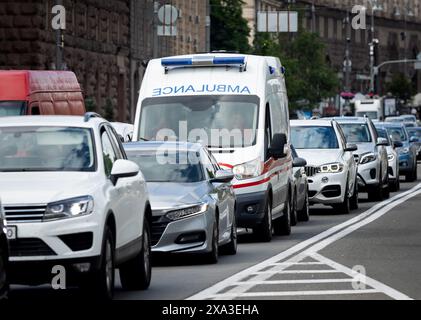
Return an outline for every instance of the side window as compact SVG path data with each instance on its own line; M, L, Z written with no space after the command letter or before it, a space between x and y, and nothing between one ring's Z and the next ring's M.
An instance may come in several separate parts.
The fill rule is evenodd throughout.
M280 97L277 93L272 95L273 98L270 104L271 119L272 129L272 133L274 134L284 132L284 130L282 130L283 122L282 110Z
M270 117L270 109L269 102L266 106L265 119L265 156L266 160L268 158L268 154L267 150L270 148L272 140L272 131Z
M203 161L203 165L206 171L209 178L210 179L211 179L215 178L216 174L216 171L214 166L209 156L206 151L202 151L204 152L201 152Z
M112 169L113 165L117 159L117 156L113 147L112 143L106 130L104 128L101 132L101 140L103 156L104 162L105 172L107 176L110 176L111 174Z
M110 125L105 125L106 130L107 130L115 148L115 152L119 160L120 159L126 159L123 147L119 138L116 132L113 127L109 126Z
M278 93L281 108L280 111L281 115L280 116L280 124L281 128L280 129L280 133L283 133L287 135L288 138L289 134L289 114L287 96L283 93Z

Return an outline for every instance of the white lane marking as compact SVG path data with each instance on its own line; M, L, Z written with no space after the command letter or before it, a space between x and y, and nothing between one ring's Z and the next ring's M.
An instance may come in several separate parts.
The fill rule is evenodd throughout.
M274 263L270 266L288 266L305 265L323 265L323 263L319 262L303 262L291 263L284 262L280 263Z
M346 221L327 230L288 249L264 261L235 274L232 276L225 279L206 289L205 289L190 297L186 300L201 300L208 299L215 296L219 292L229 287L235 286L235 283L240 282L254 273L271 266L283 260L324 239L329 237L342 230L360 221L362 221L378 210L390 204L403 198L408 199L417 195L416 191L421 190L421 183L408 190L408 191L398 194L391 198L375 205L371 208L355 217ZM243 285L232 289L228 292L234 291L235 295L247 291L253 287L253 285ZM251 280L260 281L264 281L271 277L271 275L259 275ZM278 265L273 268L275 270L281 271L288 266L282 265ZM302 259L298 257L294 257L290 261L298 262ZM224 298L218 295L217 298L221 299ZM389 210L393 208L389 206Z
M283 269L282 274L312 274L319 273L317 274L334 273L338 273L338 271L333 269L328 269L330 270L284 270ZM256 275L265 274L271 274L271 275L280 273L276 270L269 270L267 271L261 271L253 273Z
M257 281L248 281L238 282L234 285L252 284L257 285L264 285L285 284L313 284L334 283L351 283L355 281L353 278L341 278L339 279L313 279L291 280L279 280Z
M359 279L358 280L378 291L383 293L396 300L413 300L410 297L384 284L365 275L365 276ZM351 269L316 253L311 256L320 261L325 263L331 267L336 269L354 278L358 276L358 273ZM358 292L361 290L355 290Z
M285 297L292 296L314 296L337 295L344 295L363 294L367 294L380 293L374 289L366 289L364 290L325 290L303 291L283 291L261 292L248 292L242 293L237 295L232 293L227 293L211 296L208 298L215 298L219 299L230 298L237 298L246 297L250 298L257 297L278 297L287 296Z

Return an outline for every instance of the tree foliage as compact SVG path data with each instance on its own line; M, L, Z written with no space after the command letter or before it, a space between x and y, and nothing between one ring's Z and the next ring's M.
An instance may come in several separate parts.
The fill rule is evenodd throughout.
M414 92L411 81L402 73L397 73L393 75L391 82L387 83L386 87L388 91L398 98L407 101L405 100L411 99L410 98Z
M256 54L273 56L279 57L282 63L286 68L286 81L290 103L292 109L296 108L300 105L300 101L307 101L312 105L336 94L339 84L337 75L327 62L325 46L320 38L317 34L304 31L300 31L292 40L289 35L282 35L278 37L274 35L266 33L261 33L256 36L254 45Z
M250 29L245 18L243 18L242 11L243 0L210 0L211 8L211 50L216 50L237 51L243 53L248 53L250 50L248 39L250 33Z

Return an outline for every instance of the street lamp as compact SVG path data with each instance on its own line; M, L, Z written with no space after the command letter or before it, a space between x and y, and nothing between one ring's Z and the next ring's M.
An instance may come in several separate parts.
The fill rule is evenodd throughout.
M413 18L414 14L408 0L406 0L403 7L404 27L404 31L405 32L401 33L401 37L404 42L404 59L407 59L407 18L412 16ZM394 16L398 18L401 17L401 13L399 9L399 7L395 7L394 14ZM404 68L405 75L407 72L407 67L406 64Z
M383 9L381 5L379 4L379 0L370 0L367 2L369 2L371 10L371 40L369 44L370 52L370 92L374 93L375 80L374 67L375 60L374 51L375 46L379 43L378 39L375 38L375 31L374 26L375 18L374 13L375 15L375 11L382 11Z

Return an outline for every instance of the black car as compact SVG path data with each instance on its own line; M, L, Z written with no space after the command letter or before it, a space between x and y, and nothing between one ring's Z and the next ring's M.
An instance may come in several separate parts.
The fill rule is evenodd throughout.
M5 223L5 219L2 207L0 201L0 300L6 298L7 298L8 290L9 288L7 278L7 267L9 255L8 243L7 239Z

